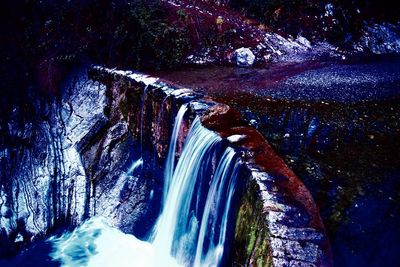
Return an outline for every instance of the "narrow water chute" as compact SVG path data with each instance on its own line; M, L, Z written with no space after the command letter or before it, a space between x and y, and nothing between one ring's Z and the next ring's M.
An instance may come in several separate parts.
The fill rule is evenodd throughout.
M165 199L169 190L170 183L173 176L174 171L175 167L176 148L183 119L184 116L187 111L187 104L183 104L180 108L175 119L172 135L170 139L170 142L168 154L166 161L164 175L164 185L163 198L163 202L165 202Z

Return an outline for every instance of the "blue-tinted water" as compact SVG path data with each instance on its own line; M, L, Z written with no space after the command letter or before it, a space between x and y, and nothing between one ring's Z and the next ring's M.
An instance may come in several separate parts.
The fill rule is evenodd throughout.
M8 260L0 260L0 266L5 267L36 267L41 266L45 267L60 266L60 262L52 260L50 254L53 249L51 242L42 241L38 241L31 246L27 248L22 251L16 256Z
M88 266L92 267L103 266L112 266L125 267L137 266L144 267L219 266L226 256L228 234L232 233L232 228L229 223L234 217L235 210L232 205L236 195L237 182L236 178L241 164L234 149L226 146L218 135L202 126L200 118L196 117L191 126L180 157L175 167L174 160L176 153L176 146L171 144L168 155L166 176L165 195L160 216L149 238L141 241L133 235L127 234L108 224L106 218L96 217L91 218L75 229L60 236L53 236L46 241L36 242L34 246L26 249L14 258L7 261L1 262L2 266L59 266ZM183 117L187 109L185 105L181 107L174 128L180 129ZM175 130L172 137L172 143L176 142L179 136L179 130ZM135 162L127 172L133 172L139 164Z

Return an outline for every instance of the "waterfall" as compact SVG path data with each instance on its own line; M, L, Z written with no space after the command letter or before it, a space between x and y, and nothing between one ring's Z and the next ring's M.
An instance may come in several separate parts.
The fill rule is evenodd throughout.
M238 163L232 166L231 162L232 162L235 156L235 151L231 148L227 148L224 153L221 159L209 189L202 218L196 250L194 266L217 266L222 259L226 236L226 233L229 213L233 196L236 186L236 178ZM219 215L219 212L211 212L213 211L212 207L216 207L216 211L223 210L222 217L219 227L220 227L220 231L216 243L213 243ZM211 242L208 246L207 252L203 255L203 247L207 233L209 233Z
M165 188L167 191L162 212L155 227L152 239L154 245L168 255L172 254L181 264L193 266L218 266L223 254L230 208L236 184L236 179L239 163L232 148L226 148L217 162L215 173L210 173L211 161L220 149L221 138L201 125L200 119L196 117L189 132L180 159L172 173L176 147L176 136L180 126L183 115L186 111L186 107L182 107L179 112L175 124L167 161L168 169L165 179L168 184Z
M166 161L164 176L164 185L163 202L165 202L166 197L169 190L170 181L172 180L173 173L175 165L176 149L177 142L179 135L179 130L180 130L183 118L187 110L187 104L183 104L185 105L182 105L178 112L176 117L172 134L170 141L168 155Z
M100 262L104 262L103 266L113 266L113 262L118 262L119 266L146 266L151 267L166 266L171 267L194 266L220 266L224 253L229 220L237 182L237 175L240 164L238 157L233 149L226 146L218 135L202 126L199 117L195 117L187 136L179 160L175 163L178 139L183 119L188 109L188 105L183 105L179 110L175 119L170 145L166 161L164 193L161 213L148 240L142 241L131 235L127 235L109 226L102 218L93 218L86 222L71 233L52 239L55 249L51 256L66 265L79 265L96 266ZM123 250L118 250L118 246L123 246ZM119 258L113 260L114 256Z

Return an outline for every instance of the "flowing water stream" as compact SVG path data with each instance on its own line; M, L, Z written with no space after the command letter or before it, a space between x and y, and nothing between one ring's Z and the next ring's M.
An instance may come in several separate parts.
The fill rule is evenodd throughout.
M240 162L234 150L224 145L221 138L213 132L203 127L198 116L193 121L178 161L176 163L177 145L183 119L188 109L186 105L182 105L176 117L165 167L164 190L162 201L162 210L152 232L146 240L142 241L131 235L125 234L107 224L104 218L94 217L73 231L58 238L51 238L55 249L51 255L53 259L61 261L64 266L125 266L146 266L150 267L161 266L220 266L227 246L226 241L228 233L229 221L232 214L231 204L234 198L237 181L236 180ZM127 172L132 172L140 163L134 163L135 167L131 167Z

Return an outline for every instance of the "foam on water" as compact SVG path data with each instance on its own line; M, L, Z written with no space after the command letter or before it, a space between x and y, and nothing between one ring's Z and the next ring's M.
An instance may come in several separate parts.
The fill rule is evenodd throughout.
M236 187L236 177L240 163L233 149L222 145L222 139L218 135L202 126L199 117L195 118L188 133L181 155L176 164L177 143L183 118L188 108L184 104L180 109L176 117L166 162L165 181L161 213L148 240L143 242L132 235L125 234L107 224L104 218L94 217L73 231L58 238L51 238L54 248L52 258L61 262L63 266L132 266L155 267L164 266L168 267L189 266L219 266L224 256L225 243L232 203ZM144 163L140 159L134 162L127 173L131 173Z
M165 257L161 257L152 244L138 239L134 235L125 234L119 230L110 226L103 217L93 217L77 228L73 232L65 234L58 238L54 237L49 239L53 244L54 250L50 255L53 259L61 262L62 266L83 266L96 267L101 266L106 267L110 266L129 267L139 266L144 267L151 267L162 266L179 267L175 259L170 256Z

